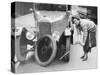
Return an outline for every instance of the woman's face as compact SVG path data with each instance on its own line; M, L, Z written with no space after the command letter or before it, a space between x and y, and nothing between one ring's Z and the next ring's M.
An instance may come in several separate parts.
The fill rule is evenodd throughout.
M73 21L75 25L79 25L79 22L81 22L77 19L73 19Z

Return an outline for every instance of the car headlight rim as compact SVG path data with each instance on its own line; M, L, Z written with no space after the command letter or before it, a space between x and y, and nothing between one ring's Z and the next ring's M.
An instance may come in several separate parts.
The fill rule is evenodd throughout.
M33 40L35 36L35 34L30 32L27 32L26 34L26 38L29 40Z

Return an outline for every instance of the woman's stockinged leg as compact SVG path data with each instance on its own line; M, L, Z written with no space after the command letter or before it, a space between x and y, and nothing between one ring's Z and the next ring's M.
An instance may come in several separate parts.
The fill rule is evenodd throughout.
M84 53L82 57L79 57L83 60L81 61L86 61L88 58L88 52L90 48L86 48L86 45L85 47L84 45L83 50Z
M85 56L85 49L86 49L83 45L83 55L79 58L83 59Z

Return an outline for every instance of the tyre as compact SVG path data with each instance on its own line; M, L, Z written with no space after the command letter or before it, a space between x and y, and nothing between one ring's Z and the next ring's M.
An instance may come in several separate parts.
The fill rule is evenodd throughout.
M66 37L66 52L70 51L70 44L71 46L70 41L70 36ZM65 62L69 62L70 58L70 53L69 53L63 57L62 61Z
M69 62L70 58L69 52L68 54L63 57L62 61L65 62Z
M56 43L53 39L51 35L47 35L45 36L44 36L41 38L40 39L37 43L37 49L35 51L35 58L38 64L42 66L46 66L50 64L52 62L56 55L57 50L56 47Z
M20 37L16 39L15 46L16 44L15 48L16 52L16 56L19 62L20 61L25 61L27 48L27 40L25 35L27 31L25 28L23 28L21 34L21 36ZM17 48L16 49L16 47L17 47Z

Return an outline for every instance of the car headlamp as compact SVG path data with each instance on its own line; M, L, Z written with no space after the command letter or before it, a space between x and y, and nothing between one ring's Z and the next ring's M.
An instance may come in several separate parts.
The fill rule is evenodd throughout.
M70 36L71 34L71 28L66 28L65 31L65 36Z
M33 40L35 36L35 33L27 32L26 34L26 38L29 40Z

